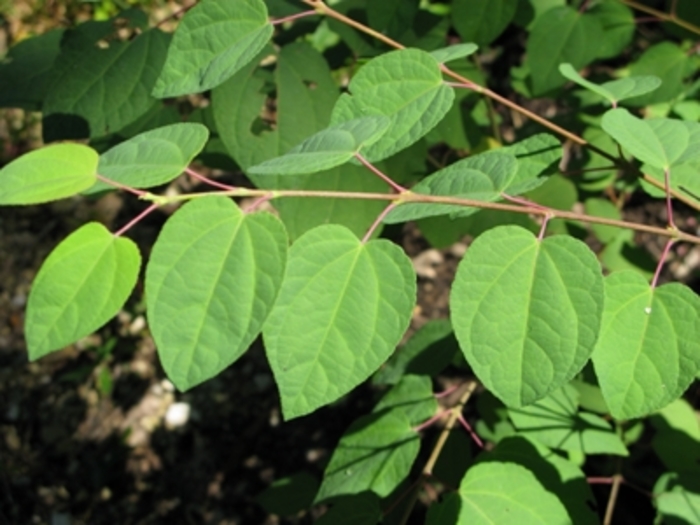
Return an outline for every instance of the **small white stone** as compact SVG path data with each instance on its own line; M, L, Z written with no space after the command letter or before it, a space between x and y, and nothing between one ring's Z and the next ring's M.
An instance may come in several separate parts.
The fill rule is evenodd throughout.
M165 427L171 430L185 425L189 419L191 410L190 404L182 402L177 402L168 407L165 417Z

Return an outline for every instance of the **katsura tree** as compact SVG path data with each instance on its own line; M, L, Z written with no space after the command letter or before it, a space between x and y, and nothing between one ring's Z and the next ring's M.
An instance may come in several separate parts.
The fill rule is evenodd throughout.
M113 190L147 203L144 211L113 232L98 222L85 223L56 246L36 275L27 304L25 330L29 359L39 359L96 331L117 314L142 279L149 331L166 375L181 392L194 388L234 364L260 336L278 389L284 419L299 418L336 401L367 380L383 393L371 412L351 422L329 460L319 484L281 480L260 497L272 512L293 513L309 503L328 507L318 523L406 523L422 494L433 494L425 523L612 523L614 513L633 515L634 509L615 508L618 492L633 488L647 495L663 523L697 523L700 515L700 429L692 406L683 398L700 368L700 297L685 283L660 281L665 263L699 247L698 232L688 230L700 209L700 119L697 9L692 0L671 1L659 9L629 0L454 0L450 2L342 0L203 0L157 22L139 8L28 38L11 47L0 69L0 105L42 112L44 146L14 159L0 170L0 205L39 204L64 198L94 198ZM448 319L434 319L407 334L416 303L417 278L411 260L391 236L381 236L385 225L413 223L431 246L442 249L464 238L470 241L451 285ZM148 213L176 204L145 261L129 234ZM663 202L663 225L622 220L632 196ZM435 380L446 368L461 378L451 406L440 405ZM656 262L637 242L637 231L666 241ZM169 194L164 187L184 173L199 185L190 193ZM209 175L218 170L245 173L247 183L233 186ZM610 484L607 508L597 511L591 484ZM655 466L638 473L630 454L653 456ZM422 443L425 428L443 421L435 443ZM195 107L172 102L195 99Z

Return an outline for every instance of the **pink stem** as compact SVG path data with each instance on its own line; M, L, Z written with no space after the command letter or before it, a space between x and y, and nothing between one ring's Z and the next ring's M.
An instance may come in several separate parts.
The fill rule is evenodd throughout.
M260 197L254 201L244 209L244 213L251 213L258 207L272 198L272 193L265 195Z
M474 89L476 85L476 84L471 83L455 82L451 82L445 81L444 84L454 88Z
M546 214L543 218L542 224L538 236L538 241L542 241L546 232L547 225L550 219L552 218L550 214Z
M144 196L147 192L136 189L122 184L107 178L101 175L97 174L96 178L101 181L116 188L126 191L138 196Z
M383 180L396 191L400 193L407 191L407 189L394 182L394 181L378 169L368 161L360 154L356 152L355 156L362 164L379 177Z
M229 190L236 190L236 187L220 183L204 176L187 167L184 171L193 178L198 180L204 183L220 189Z
M142 212L114 234L115 237L119 237L122 235L141 220L160 206L157 204L153 204Z
M534 208L540 210L550 210L546 207L533 202L526 199L511 196L505 193L501 193L500 195L503 199L508 201L526 206L530 208Z
M585 480L590 484L612 484L613 482L613 478L611 477L589 477Z
M657 265L657 267L651 284L651 288L654 289L657 285L658 280L662 269L667 257L671 247L675 241L674 239L669 239L666 243L660 259Z
M474 431L470 425L466 420L460 412L458 419L462 425L467 431L477 446L482 449L485 447L482 441Z
M453 386L449 388L442 392L436 393L434 395L435 398L438 399L448 396L460 387L460 385L453 385Z
M385 208L376 219L363 237L361 241L364 245L370 238L373 233L378 227L386 216L391 210L397 206L397 204L392 202L387 206Z
M669 226L674 229L676 228L673 218L673 214L672 201L670 190L670 172L667 167L664 171L664 180L666 196L667 214L667 218Z
M436 421L440 419L446 412L449 412L446 410L442 410L433 416L423 423L418 426L413 428L414 432L419 432L424 429L429 427L430 426Z

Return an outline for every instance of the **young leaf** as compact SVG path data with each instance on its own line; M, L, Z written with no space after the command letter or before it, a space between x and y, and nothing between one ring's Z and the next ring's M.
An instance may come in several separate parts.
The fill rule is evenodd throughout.
M626 47L630 44L636 28L636 24L633 11L627 6L619 2L613 1L604 1L592 5L588 11L592 15L597 18L600 23L603 30L603 38L597 53L598 58L613 58L621 54Z
M667 102L678 96L684 90L684 81L695 69L691 58L681 46L674 42L666 40L647 48L638 60L630 65L629 72L631 76L644 75L653 75L663 79L663 84L655 91L643 96L628 101L628 104L640 107L663 102Z
M559 64L559 70L562 75L576 83L594 92L607 100L614 106L620 101L625 99L643 95L657 89L661 84L661 79L655 76L650 75L629 77L607 82L601 85L590 82L580 76L571 64Z
M407 477L419 451L420 443L419 435L412 427L407 415L400 408L364 416L355 421L347 430L337 446L325 471L323 480L315 501L319 503L332 497L341 495L358 494L365 491L371 491L383 498L391 494L401 481Z
M110 149L100 156L98 168L99 174L113 181L135 188L147 188L164 184L179 176L192 160L203 148L209 136L208 130L204 125L195 123L177 123L142 133ZM113 188L109 184L99 181L87 191L93 193Z
M689 147L691 135L690 130L682 121L667 119L642 120L633 116L626 109L616 108L605 113L602 120L602 127L610 135L625 149L639 160L661 169L667 169L679 160Z
M272 35L273 27L269 22L266 6L263 0L208 0L195 6L184 16L175 33L167 54L167 58L153 89L153 97L162 98L202 92L217 86L229 78L249 62L261 51Z
M82 50L77 60L57 62L57 69L53 74L55 79L50 88L42 109L44 124L47 128L44 132L45 140L63 139L65 131L58 128L64 125L62 120L66 115L83 122L83 129L77 130L75 138L99 137L116 132L146 113L157 102L150 96L150 91L155 82L157 73L164 60L170 36L157 29L152 29L127 42L112 41L105 50L95 45Z
M700 465L700 423L693 407L685 400L681 398L673 402L648 419L653 426L655 430L651 445L657 456L670 471L679 472L685 470L691 465L697 470Z
M333 111L332 122L337 123L367 115L382 114L391 118L391 126L381 139L366 149L363 154L368 160L375 161L383 159L411 145L435 127L451 107L454 96L453 90L444 84L439 65L431 55L418 49L404 49L390 52L373 59L360 69L348 86L351 95L345 94L340 97Z
M546 525L556 523L571 523L570 518L566 509L558 498L544 488L531 471L512 462L482 462L469 469L460 486L459 491L461 506L457 525L491 525L499 523L517 523L521 525Z
M509 415L520 435L533 439L551 448L568 451L582 452L587 455L594 454L610 454L628 456L628 451L621 439L613 430L608 422L596 415L584 412L578 412L578 390L569 384L534 404L526 407L509 409Z
M410 424L416 426L434 416L438 409L438 404L433 391L431 378L426 375L420 376L408 374L402 377L400 381L386 393L373 409L373 413L380 414L390 410L399 410L407 416Z
M603 305L603 283L600 267L595 256L584 243L567 236L555 236L539 241L528 231L516 226L501 226L488 231L476 239L459 266L450 295L452 322L457 339L468 362L484 385L510 407L518 407L533 403L565 384L579 372L589 357L597 336Z
M390 124L390 119L382 115L375 115L355 119L332 126L313 135L282 156L271 159L247 169L247 172L256 175L288 175L309 174L330 169L348 162L364 146L376 142L387 130Z
M21 156L0 169L0 205L16 205L39 204L68 197L88 188L95 182L98 162L98 153L90 147L78 144L65 143L47 146Z
M138 248L130 239L113 236L102 224L92 222L84 225L61 242L51 253L42 266L34 282L28 299L25 332L30 360L35 360L51 352L62 348L95 331L115 315L125 302L136 284L141 262Z
M517 172L518 164L514 156L498 152L489 152L461 160L431 175L413 187L412 192L428 195L458 197L487 202L497 201ZM453 217L463 217L478 212L479 208L467 208L463 206L445 204L409 203L398 206L387 215L383 222L390 224L440 215L449 214Z
M474 53L478 48L477 44L469 43L460 43L462 44L457 44L431 51L430 54L441 64L449 62L457 59L464 58Z
M693 380L700 366L700 298L684 285L673 283L652 289L647 281L636 272L627 271L612 274L605 279L605 305L599 339L592 357L599 383L611 413L617 419L629 419L646 415L668 404L682 394Z
M539 96L563 85L565 80L558 71L558 64L568 62L578 69L586 65L595 58L603 35L599 20L589 14L583 14L568 6L551 8L535 21L527 45L527 63L531 74L533 95Z
M348 229L338 225L324 225L309 231L300 237L292 247L280 294L263 330L268 358L279 388L284 418L289 419L306 414L337 399L366 379L386 360L400 340L409 323L416 296L415 274L408 258L398 246L385 240L373 240L363 245Z
M146 271L146 290L148 321L163 366L168 376L178 389L185 391L216 375L242 355L257 336L275 300L282 278L286 258L287 240L285 231L278 219L267 213L244 214L230 199L223 197L204 197L187 203L168 220L155 243Z
M476 43L482 46L489 44L499 36L512 20L515 14L518 2L517 0L455 0L452 5L452 20L455 28L463 40Z
M673 524L683 524L696 522L700 513L700 474L696 471L686 472L666 472L656 482L653 489L654 499L660 519L658 522Z

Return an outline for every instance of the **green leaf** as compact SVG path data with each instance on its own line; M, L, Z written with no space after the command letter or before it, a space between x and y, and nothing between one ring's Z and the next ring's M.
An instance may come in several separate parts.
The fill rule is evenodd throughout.
M522 466L532 473L548 492L557 496L568 512L568 519L564 522L574 525L599 525L599 519L595 510L595 499L584 474L577 466L535 441L519 436L503 438L491 453L480 456L479 462L509 462Z
M286 257L287 238L283 227L277 218L267 213L244 214L230 199L216 196L200 198L187 203L166 222L153 248L146 272L146 290L148 321L165 372L178 389L184 391L216 375L241 356L257 336L275 300L282 278Z
M0 63L0 106L21 108L30 111L39 111L48 91L50 80L49 72L60 50L60 41L65 31L59 29L49 31L43 34L24 40L10 48L7 54Z
M605 305L599 339L592 357L599 383L611 413L617 419L630 419L643 416L663 407L680 396L694 379L700 365L700 298L684 285L673 283L652 289L647 281L636 272L626 271L609 275L605 280Z
M362 147L376 142L387 130L390 124L390 119L382 115L375 115L355 119L332 126L317 133L293 148L283 156L274 158L252 167L248 168L247 172L256 175L289 175L308 174L330 169L346 163L358 153Z
M592 16L580 13L571 7L563 6L550 9L536 20L527 43L526 62L531 72L533 96L539 96L563 85L565 80L558 70L558 65L562 63L571 63L575 69L579 69L591 62L596 56L603 34L599 20Z
M177 123L142 133L110 149L99 157L98 173L111 180L133 188L147 188L164 184L179 176L203 148L210 134L204 125L195 123ZM104 182L99 181L89 189L89 194L113 188Z
M490 525L504 523L517 523L521 525L550 525L556 523L571 523L566 509L556 496L545 489L533 474L527 469L517 464L504 462L484 462L476 465L469 469L459 488L461 506L457 525Z
M441 64L449 62L457 59L464 58L474 53L478 48L477 44L469 43L461 43L442 48L436 50L430 51L430 55Z
M624 50L631 42L636 28L636 24L633 11L625 5L616 1L603 1L595 4L590 8L589 13L598 19L603 30L603 38L597 53L598 58L606 59L610 58L614 58L621 54Z
M445 196L490 202L500 199L501 194L515 176L518 169L518 163L514 156L498 152L487 152L457 162L432 174L412 188L414 193L436 196ZM434 216L449 214L453 217L463 217L476 213L480 209L447 204L413 203L408 202L397 207L385 217L384 222L390 224Z
M404 49L390 52L373 59L361 68L351 81L348 88L351 95L345 94L340 97L333 111L332 122L337 123L368 115L382 114L391 118L391 126L381 139L366 149L363 155L370 161L381 160L411 145L435 127L451 107L454 96L453 90L444 84L439 65L431 55L418 49Z
M30 360L35 360L91 334L115 315L127 300L136 283L141 263L138 248L130 239L113 236L102 224L92 222L84 225L61 242L46 259L33 283L28 299L25 328L25 332Z
M373 409L373 413L380 414L390 410L397 410L403 412L408 418L410 425L417 426L434 416L439 407L433 392L431 376L405 375L399 382L386 393Z
M375 525L382 520L382 512L379 498L374 494L370 492L366 492L356 495L334 498L331 508L317 520L315 521L315 525Z
M655 432L651 443L653 450L668 470L678 472L689 469L700 470L700 423L693 407L683 399L678 399L667 406L649 418L649 422L654 426Z
M390 356L409 324L416 295L415 275L410 261L399 247L385 240L373 240L363 245L348 229L338 225L324 225L309 231L300 237L291 248L286 272L280 293L263 332L268 358L279 388L284 418L289 419L306 414L337 399L366 379Z
M565 384L579 372L589 357L597 336L603 304L603 283L600 267L595 256L585 244L568 236L554 236L540 241L528 231L516 226L503 226L489 230L474 241L458 268L450 296L452 322L457 339L468 362L484 385L511 408L533 403Z
M99 155L91 148L83 145L66 143L47 146L21 156L0 169L0 205L15 205L38 204L68 197L88 188L95 182Z
M419 435L412 427L407 415L399 409L361 416L348 428L335 449L325 472L315 503L319 503L336 496L354 494L371 491L383 498L391 494L401 481L407 477L419 451L420 443Z
M269 513L284 516L291 516L303 511L312 506L315 495L318 491L319 485L315 477L305 472L301 472L290 476L276 480L266 489L256 497L256 502Z
M610 200L595 198L590 198L585 201L584 206L586 214L609 219L618 220L622 219L620 210ZM611 242L619 235L622 230L617 227L601 224L590 224L591 229L595 235L602 243L607 244Z
M273 34L273 26L269 23L266 6L262 0L208 0L197 5L188 12L179 24L167 53L167 58L153 90L153 97L162 98L202 92L215 87L224 82L252 60L263 48Z
M444 369L452 359L459 348L453 334L451 323L446 319L437 319L429 321L414 334L405 345L399 347L394 355L377 373L372 380L376 384L397 384L405 374L423 374L429 376L435 376Z
M581 452L587 455L594 454L611 454L625 456L629 454L624 444L613 430L608 422L596 415L578 411L579 392L572 385L566 385L545 398L532 405L526 407L509 409L509 415L520 435L531 438L551 448L573 452Z
M58 129L62 125L62 118L69 117L80 122L73 138L99 137L116 132L146 113L156 102L150 95L158 70L163 62L170 36L157 29L150 29L129 42L112 41L106 49L93 45L83 49L77 60L62 62L52 74L54 78L43 106L44 130L45 140L63 139L65 131Z
M660 119L642 120L635 117L625 109L619 108L605 112L602 121L602 127L610 135L625 149L639 160L661 169L668 169L675 163L683 159L683 155L689 147L691 138L690 129L683 122L670 119Z
M662 102L667 102L678 96L684 90L684 81L695 69L691 60L684 49L677 44L669 41L663 41L647 48L638 60L629 67L629 74L633 76L642 75L654 75L664 80L660 88L651 93L629 100L627 104L637 106L645 106Z
M671 525L677 525L697 523L700 516L700 473L696 472L667 472L660 477L653 489L654 501L663 523Z
M594 92L607 100L615 107L619 101L648 93L658 88L662 84L661 79L655 76L637 76L624 78L599 85L588 81L579 75L571 64L559 64L559 70L562 75L576 83Z
M455 0L452 5L452 21L455 28L463 40L476 43L481 46L489 44L502 33L514 17L518 2L517 0Z
M563 150L560 141L552 135L544 133L540 133L527 138L509 146L502 148L496 151L516 156L518 163L518 171L505 190L508 195L518 195L532 190L547 182L548 178L540 176L553 166L555 162L561 158Z

